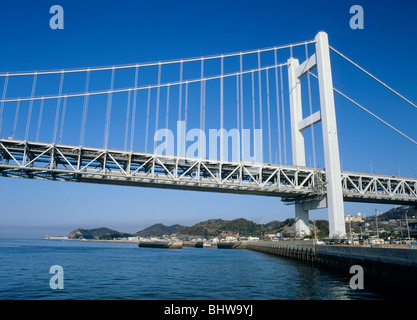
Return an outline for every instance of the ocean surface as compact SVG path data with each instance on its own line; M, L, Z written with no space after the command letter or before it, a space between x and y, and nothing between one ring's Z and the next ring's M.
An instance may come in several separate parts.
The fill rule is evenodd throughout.
M350 275L343 276L302 262L247 250L185 247L181 249L139 248L137 244L69 241L0 239L0 299L60 299L84 300L89 299L99 300L108 299L132 300L155 299L165 300L176 299L245 300L259 300L282 299L298 300L385 299L382 294L368 289L356 290L350 288L349 281ZM55 279L58 274L50 273L50 268L55 265L62 266L61 282ZM54 276L53 283L63 285L63 289L51 289L50 281Z

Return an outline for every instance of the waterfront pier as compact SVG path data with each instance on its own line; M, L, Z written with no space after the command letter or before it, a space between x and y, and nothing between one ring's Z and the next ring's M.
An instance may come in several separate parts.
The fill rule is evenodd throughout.
M376 246L340 245L320 245L316 244L315 240L294 240L290 241L269 241L247 242L248 249L300 260L327 267L349 275L350 269L353 265L358 265L363 268L365 281L398 288L398 290L415 290L417 283L417 250L409 248L387 247Z

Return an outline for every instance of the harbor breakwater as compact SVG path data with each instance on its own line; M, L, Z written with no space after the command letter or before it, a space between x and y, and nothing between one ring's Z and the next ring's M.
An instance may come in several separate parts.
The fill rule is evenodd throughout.
M246 244L248 242L222 242L215 244L200 242L184 241L186 242L176 241L139 241L138 244L139 247L163 248L180 249L184 246L185 247L193 247L198 248L211 247L215 247L221 249L247 249Z
M138 244L139 247L161 248L178 249L182 249L183 245L183 243L182 242L168 241L139 241Z
M348 275L352 266L358 265L363 268L364 279L371 282L395 287L399 290L407 290L416 292L417 278L417 250L405 248L390 248L374 247L339 245L317 245L314 240L302 241L304 240L293 240L289 241L260 241L247 243L247 249L258 251L281 256L313 263L334 269Z

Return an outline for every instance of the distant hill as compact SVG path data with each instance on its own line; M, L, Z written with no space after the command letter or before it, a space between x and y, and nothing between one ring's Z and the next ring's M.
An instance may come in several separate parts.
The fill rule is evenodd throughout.
M132 234L120 232L119 231L103 227L99 228L89 229L82 229L80 228L73 231L68 235L68 238L73 239L78 239L82 238L86 239L105 240L110 240L114 238L119 238L133 236Z
M170 226L166 226L161 223L159 223L153 225L138 232L134 235L141 237L156 237L166 235L176 234L177 233L187 227L177 224Z
M259 224L243 218L239 218L234 220L210 219L188 227L177 224L167 226L161 223L155 224L140 231L134 234L126 233L104 227L92 229L76 229L67 236L71 239L81 239L110 240L116 238L122 238L135 236L144 237L157 237L175 234L179 236L197 236L206 238L215 237L219 237L229 235L250 236L261 236L267 234L275 234L279 232L284 237L295 237L295 218L286 219L285 221L272 221L266 224ZM325 236L328 232L328 220L316 220L317 234ZM312 229L314 223L310 220L310 228Z
M261 226L251 221L241 218L239 219L231 220L231 221L219 219L212 219L198 223L193 226L182 229L179 233L179 235L189 235L207 237L216 237L222 234L234 233L235 234L239 233L241 235L260 235L261 231Z
M182 229L179 233L179 235L185 235L206 237L218 237L222 235L238 234L241 236L261 236L265 234L270 234L284 231L284 233L290 232L289 228L293 229L294 219L288 219L283 222L275 221L265 224L258 224L252 221L242 218L232 220L212 219L198 223L193 226Z
M405 215L407 214L407 219L412 219L414 215L417 219L417 208L412 206L397 206L379 215L378 216L378 220L384 221L385 220L387 221L391 219L405 219ZM375 215L371 216L369 216L365 219L368 220L368 219L372 221L375 219Z
M278 229L282 228L286 226L291 226L295 223L295 219L293 218L289 218L284 221L279 221L275 220L270 222L266 224L265 225L270 228L278 228Z

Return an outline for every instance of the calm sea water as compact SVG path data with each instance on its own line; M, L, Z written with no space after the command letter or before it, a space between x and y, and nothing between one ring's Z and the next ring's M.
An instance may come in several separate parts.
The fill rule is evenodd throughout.
M150 248L139 248L136 244L66 241L36 240L20 240L0 239L0 299L163 299L212 299L216 300L301 299L380 299L385 297L371 291L352 290L349 285L348 277L343 277L305 263L248 250L237 250L209 248L193 248L185 247L181 250ZM62 266L64 273L63 279L64 289L50 289L50 280L53 275L48 272L53 264Z

